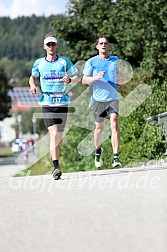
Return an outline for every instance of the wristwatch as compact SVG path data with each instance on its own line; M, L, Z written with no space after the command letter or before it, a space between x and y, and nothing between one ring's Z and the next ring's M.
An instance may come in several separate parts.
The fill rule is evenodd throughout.
M71 83L71 78L69 78L69 82L67 83Z

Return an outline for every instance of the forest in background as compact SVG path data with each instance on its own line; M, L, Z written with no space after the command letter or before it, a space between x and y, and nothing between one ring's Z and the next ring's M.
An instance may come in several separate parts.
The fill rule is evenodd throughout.
M0 18L0 65L5 71L9 80L14 81L20 82L16 85L22 86L27 85L27 82L23 80L30 75L31 67L32 64L35 59L44 55L43 44L43 39L46 33L52 31L50 24L53 16L47 18L43 17L38 17L33 15L30 17L20 17L15 19L11 19L8 17L4 17Z
M165 150L164 132L163 125L151 124L147 122L147 117L154 116L167 110L166 99L167 75L166 71L167 59L167 16L166 18L167 6L165 0L143 0L136 2L132 0L117 0L116 2L95 0L86 1L84 0L71 0L68 9L67 15L60 15L47 18L33 16L28 18L24 17L13 20L6 18L0 18L0 46L4 49L0 51L0 65L5 71L9 80L14 78L18 81L13 85L27 85L27 78L29 77L31 66L35 58L44 55L42 45L44 34L52 30L61 43L60 52L70 58L74 63L80 60L86 60L90 57L96 55L95 43L98 36L102 34L108 36L111 44L111 54L117 55L121 58L129 62L133 68L133 77L131 81L126 84L124 89L119 91L125 98L136 87L141 83L145 83L151 87L152 92L148 99L144 102L128 116L120 117L121 144L120 149L120 154L123 165L129 165L133 163L154 159L162 157ZM62 153L61 160L62 168L67 171L86 170L94 169L93 161L93 154L89 156L82 156L78 154L77 146L81 141L88 134L87 130L74 126L70 131L67 137L70 143L62 145ZM103 143L104 151L104 168L111 167L112 148L111 150L110 138ZM79 89L84 88L79 85Z

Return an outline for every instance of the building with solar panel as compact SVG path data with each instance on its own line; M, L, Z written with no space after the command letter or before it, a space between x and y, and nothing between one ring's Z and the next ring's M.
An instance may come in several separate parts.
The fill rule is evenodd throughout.
M38 88L38 90L37 94L33 95L29 92L30 88L31 87L14 87L8 91L8 94L11 98L12 103L11 106L11 114L12 116L8 118L6 118L2 121L0 121L0 143L5 144L7 144L16 138L16 131L13 127L16 123L17 117L16 119L16 114L21 113L30 110L30 109L39 107L38 102L41 96L41 92Z
M12 102L12 106L11 110L12 112L16 111L20 111L20 112L31 109L33 107L39 107L38 102L41 96L41 92L38 88L38 90L37 94L33 95L29 93L30 88L28 87L14 87L13 89L9 90L8 94L11 98Z

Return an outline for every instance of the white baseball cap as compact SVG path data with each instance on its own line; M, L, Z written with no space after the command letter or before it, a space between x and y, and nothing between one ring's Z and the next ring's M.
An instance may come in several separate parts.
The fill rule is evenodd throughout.
M58 42L56 38L52 36L48 37L47 36L44 40L44 45L45 45L51 42L53 43L57 43Z

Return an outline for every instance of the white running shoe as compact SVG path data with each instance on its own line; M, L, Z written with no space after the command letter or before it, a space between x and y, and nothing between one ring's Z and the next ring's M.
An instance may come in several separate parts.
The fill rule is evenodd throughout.
M103 164L102 156L103 150L103 148L99 148L101 149L100 153L95 152L95 166L96 168L100 168Z
M113 161L113 165L112 163L113 168L121 168L122 166L119 160L119 158L114 158Z

